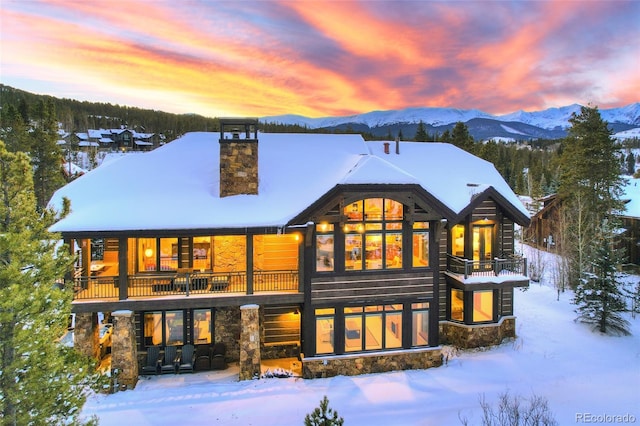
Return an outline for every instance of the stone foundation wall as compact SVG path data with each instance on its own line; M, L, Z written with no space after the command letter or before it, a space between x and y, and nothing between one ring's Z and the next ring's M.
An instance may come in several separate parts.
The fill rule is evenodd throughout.
M350 376L364 374L417 369L423 369L442 366L443 360L440 346L435 348L415 349L404 351L382 352L324 357L302 358L302 376L306 379L331 377L339 375L345 375Z
M241 315L240 307L230 307L228 308L216 308L215 321L215 334L214 338L215 342L221 342L225 344L226 348L226 354L225 359L229 362L236 362L239 360L240 352Z
M300 349L299 345L294 343L288 344L275 344L263 345L261 349L261 355L262 359L271 359L290 358L294 358L299 357L300 353Z
M135 328L135 320L133 312L129 311L117 311L112 313L113 323L112 348L112 355L111 366L112 372L118 370L118 383L121 388L132 389L137 384L138 376L138 359Z
M515 317L504 317L496 324L468 325L444 321L439 323L440 337L440 343L452 345L462 349L466 349L498 345L506 338L512 338L516 337L515 330Z
M74 348L82 354L89 357L99 360L100 358L99 335L99 331L97 313L77 313L74 332Z

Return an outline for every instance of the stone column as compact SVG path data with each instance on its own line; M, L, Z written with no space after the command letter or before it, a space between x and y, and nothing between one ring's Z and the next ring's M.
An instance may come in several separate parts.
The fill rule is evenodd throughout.
M97 313L93 313L76 313L76 318L74 332L74 348L82 354L89 357L99 360L100 359L99 336L99 331Z
M239 368L240 366L239 380L248 380L260 377L261 371L260 366L261 362L260 341L259 312L259 306L254 304L240 306L241 314L240 351Z
M138 363L134 316L133 312L128 310L121 310L112 313L113 326L112 343L112 358L111 362L112 376L117 369L117 381L120 386L129 389L133 389L137 383L138 379Z

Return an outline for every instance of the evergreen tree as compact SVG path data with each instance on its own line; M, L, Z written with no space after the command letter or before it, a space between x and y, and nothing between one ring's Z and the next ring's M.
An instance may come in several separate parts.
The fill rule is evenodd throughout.
M428 135L425 128L424 122L420 119L417 129L416 134L414 140L418 142L424 142L428 141Z
M30 144L29 135L27 129L27 124L23 119L19 111L12 105L10 104L5 107L0 115L1 124L0 133L0 139L5 141L7 149L12 152L16 152L20 151L25 152L30 149Z
M607 124L601 117L597 107L582 107L579 115L574 114L570 120L572 127L568 130L569 135L562 143L562 153L560 159L560 181L558 192L569 219L567 225L570 229L567 233L567 250L570 285L574 288L578 285L580 280L590 269L590 251L596 247L594 243L594 228L622 208L621 198L623 183L619 175L618 151Z
M32 133L32 146L30 151L32 163L34 168L33 177L37 205L39 209L43 209L55 191L64 185L64 179L61 168L61 163L64 157L62 150L57 144L57 122L55 118L55 110L52 102L39 102L36 114L38 119L37 123Z
M63 346L56 341L65 332L71 307L72 292L55 282L72 267L72 261L63 248L56 249L58 237L49 233L46 229L57 219L49 209L40 214L36 212L31 166L25 153L9 153L0 140L0 180L2 187L0 194L0 422L5 425L62 425L81 424L80 410L86 398L87 385L97 378L89 373L92 369L90 361L72 348Z
M625 162L626 160L626 173L629 175L633 175L635 171L635 164L636 162L634 154L630 151L626 157Z
M305 426L342 426L344 422L343 418L338 416L338 412L328 407L329 402L326 394L321 401L319 407L316 407L312 413L306 415L304 421Z
M467 127L463 122L457 122L454 127L451 133L451 143L464 150L468 152L473 153L474 149L474 141L472 136L471 136Z
M619 313L627 311L625 303L620 274L617 268L622 262L624 257L621 249L615 248L615 225L606 220L598 231L595 246L589 256L590 270L584 273L580 283L576 289L573 302L577 305L576 311L579 321L591 325L602 333L629 334L629 323Z

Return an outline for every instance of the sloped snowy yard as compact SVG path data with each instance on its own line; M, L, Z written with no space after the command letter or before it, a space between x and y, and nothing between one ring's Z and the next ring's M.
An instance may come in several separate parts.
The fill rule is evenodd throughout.
M516 290L515 303L518 339L485 351L452 352L447 364L439 368L349 377L307 380L292 378L237 382L236 369L187 375L142 378L135 389L110 395L96 395L87 402L83 413L98 416L102 425L168 425L185 424L262 425L301 425L306 414L318 406L324 394L328 396L330 407L336 409L347 425L460 425L459 415L467 417L471 424L480 424L481 410L477 401L482 393L493 404L504 391L530 398L533 393L547 398L551 409L560 425L582 423L576 416L623 416L640 423L640 316L635 319L628 317L632 325L633 336L617 337L601 335L574 321L574 306L570 304L571 293L561 293L559 302L550 279L552 262L548 262L545 277L540 284L534 282L526 292ZM633 276L628 279L637 282L640 277Z

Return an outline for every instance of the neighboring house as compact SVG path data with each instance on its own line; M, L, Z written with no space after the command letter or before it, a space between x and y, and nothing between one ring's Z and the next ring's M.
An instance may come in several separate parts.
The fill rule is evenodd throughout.
M305 378L440 366L442 362L441 344L474 347L492 345L515 335L514 288L529 285L525 260L515 255L514 226L529 224L529 214L493 165L447 143L365 142L360 135L295 134L258 133L256 119L220 119L222 133L192 133L148 153L124 158L92 171L56 192L50 205L60 207L65 197L71 200L71 213L52 226L79 256L76 273L74 303L76 348L97 356L97 312L110 312L114 322L111 366L120 370L119 382L134 385L148 347L225 344L227 360L239 362L241 380L259 375L261 360L298 356Z
M76 137L81 141L81 146L90 146L95 147L100 146L103 150L118 151L147 151L153 149L157 144L159 136L154 133L141 133L125 128L119 129L90 129L85 133L76 133Z
M621 198L624 203L624 209L618 217L621 221L621 227L618 237L618 247L625 249L626 263L640 266L640 179L625 178L624 192ZM535 247L553 251L560 250L559 229L561 221L560 214L562 202L556 193L540 199L542 208L532 216L530 226L524 230L524 240Z

